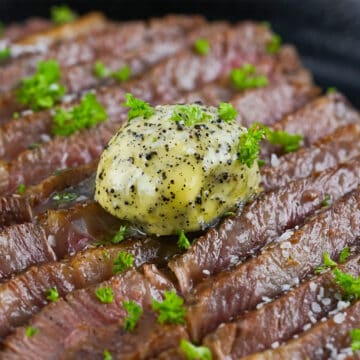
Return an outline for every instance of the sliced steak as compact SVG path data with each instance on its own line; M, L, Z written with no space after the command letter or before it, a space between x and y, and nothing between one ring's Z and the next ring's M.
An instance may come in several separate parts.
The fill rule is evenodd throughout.
M294 339L275 349L268 350L262 353L252 355L244 358L247 360L288 360L286 359L299 360L309 358L316 360L356 359L360 358L351 351L351 342L350 331L360 327L360 301L358 301L342 312L338 313L324 322L318 323L311 329L303 333L298 339Z
M64 296L73 290L84 288L109 279L113 274L113 263L119 252L124 251L133 255L135 260L134 265L138 267L145 263L155 263L163 267L167 260L178 251L174 243L167 243L166 247L157 237L135 240L125 240L120 244L86 250L64 260L31 267L21 274L15 276L0 285L0 338L5 337L14 328L24 324L43 307L47 304L46 293L48 289L56 287L60 295Z
M39 264L55 260L55 254L49 244L43 230L35 225L30 223L25 223L6 227L0 234L0 281L6 278L13 273L16 273L21 271L33 264Z
M339 299L343 295L341 290L334 280L332 272L326 272L305 282L298 287L275 300L262 306L258 309L245 313L233 322L219 326L217 330L205 338L203 343L210 348L216 358L238 359L244 356L270 348L272 344L281 343L288 340L293 336L325 316L331 311L335 310L340 306ZM357 278L360 274L360 255L357 255L339 268L340 270L351 274ZM281 315L281 321L278 320Z
M69 344L76 342L83 334L82 328L95 328L116 324L121 325L126 313L121 302L125 300L133 300L140 304L144 310L151 309L151 299L161 300L163 291L171 289L172 285L167 279L160 274L156 268L153 266L142 274L134 270L130 270L126 272L115 276L109 280L98 285L75 291L65 297L47 306L30 321L31 325L39 330L36 335L24 341L26 328L18 328L14 335L9 336L5 341L4 351L0 355L8 359L17 359L25 356L28 360L37 359L58 358ZM114 301L110 303L101 303L94 293L99 287L110 287L114 293Z
M257 256L237 266L229 272L223 272L199 285L188 297L188 303L187 320L192 338L198 340L222 322L229 321L231 317L253 308L260 302L264 296L271 298L278 295L287 287L295 285L313 271L315 267L321 265L323 253L327 251L330 257L335 258L345 246L352 246L360 234L360 189L358 188L337 202L332 206L306 222L303 227L296 231L285 240L270 246Z
M340 127L335 132L309 147L302 148L296 152L285 155L278 159L276 166L266 166L261 169L261 183L264 189L268 190L280 187L295 179L307 177L312 173L316 171L322 171L337 164L345 161L359 154L360 152L360 123L358 124L351 124Z
M31 203L28 198L18 195L14 194L9 196L0 198L0 229L2 229L6 226L17 224L25 222L31 222L33 218L33 213Z
M224 270L244 259L262 247L278 239L283 232L301 224L305 218L321 207L326 194L331 196L332 201L338 199L359 185L360 169L360 156L350 161L304 179L300 179L289 183L285 186L270 192L264 193L246 207L241 213L231 217L225 218L217 229L213 228L208 230L206 234L195 241L187 252L170 261L169 266L176 276L180 287L183 293L190 291L192 287L209 276ZM289 237L291 233L285 233L284 238Z

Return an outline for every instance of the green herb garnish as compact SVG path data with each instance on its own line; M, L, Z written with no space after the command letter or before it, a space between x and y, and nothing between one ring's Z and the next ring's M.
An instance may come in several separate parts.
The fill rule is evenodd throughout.
M57 288L53 287L55 288L51 288L47 290L46 295L46 299L50 301L54 301L53 302L58 300L59 298L59 294Z
M112 239L111 241L113 244L117 244L123 241L128 231L128 229L126 225L122 225L118 231Z
M103 303L112 303L114 300L114 294L113 290L109 287L101 287L96 290L95 293L98 299Z
M328 252L324 252L323 256L324 260L323 261L323 265L316 268L315 271L316 274L319 274L326 270L330 268L333 268L337 266L337 263L331 259Z
M57 109L54 119L54 123L52 129L53 135L67 136L79 130L86 128L90 128L101 122L106 121L108 117L104 108L97 100L95 95L91 93L87 93L82 99L80 104L69 110L61 109Z
M174 290L170 291L164 291L164 301L160 302L156 300L152 300L152 307L153 311L159 312L158 322L162 324L164 323L175 324L184 324L185 320L184 318L186 313L186 309L183 305L184 301L181 297L178 296Z
M5 48L0 50L0 63L5 61L11 57L11 49L9 48Z
M37 334L39 330L37 328L30 326L29 325L26 329L26 333L25 331L26 337L32 337Z
M209 53L210 49L210 45L208 40L207 39L199 38L201 39L197 39L194 44L194 50L200 55L206 55Z
M19 119L20 115L19 112L15 112L12 114L12 118L16 120Z
M190 126L205 122L212 117L199 105L197 104L190 104L188 105L176 105L172 116L170 119L186 126Z
M267 44L266 47L266 51L270 54L277 54L279 51L281 47L282 42L282 38L277 34L273 34L270 40Z
M360 350L360 329L353 329L350 331L351 343L351 347L353 351L356 351Z
M347 259L350 255L350 249L347 245L346 247L344 247L340 253L339 257L339 261L341 264L345 263Z
M184 249L186 250L190 248L191 245L190 242L186 236L183 229L179 233L179 238L178 236L177 246L178 244L179 248Z
M28 148L31 150L34 150L40 147L41 143L39 142L32 142L34 143L30 144Z
M218 108L218 114L221 119L226 122L231 123L235 120L238 114L237 110L229 103L227 103L221 102Z
M142 307L135 302L131 300L129 301L123 301L123 305L128 314L128 315L124 320L124 329L128 331L133 331L143 312L143 311Z
M321 202L321 206L324 207L329 205L330 203L330 198L331 200L330 194L325 194L323 201Z
M62 6L55 6L51 7L51 18L54 23L58 25L74 21L77 17L77 15L69 6L65 5L60 5Z
M129 121L137 117L143 117L145 120L155 114L155 109L146 102L142 100L135 98L132 94L128 93L126 95L126 102L122 104L122 106L127 107L131 108L130 109L128 113L128 119Z
M254 65L250 64L246 64L239 68L233 69L230 74L231 80L234 86L238 90L244 90L250 88L254 88L263 87L268 85L268 80L266 76L262 75L256 75L256 69Z
M125 82L126 81L130 78L131 74L131 69L129 65L125 65L118 70L110 73L110 76L114 79L121 82Z
M111 354L108 350L104 350L103 355L103 360L113 360L113 358Z
M117 273L123 272L129 268L133 266L134 261L134 257L130 254L126 252L119 252L119 253L116 259L114 260L113 269L114 274L119 274Z
M17 192L19 194L24 194L26 191L26 185L22 183L18 185Z
M337 283L342 289L346 298L346 299L353 300L358 300L360 297L360 277L356 278L352 276L353 275L341 271L337 268L336 267L333 271L334 276Z
M60 84L60 68L58 62L54 60L39 61L37 72L31 77L23 79L20 88L17 90L16 95L17 99L21 104L29 106L34 111L53 107L58 100L65 94L65 87Z
M187 360L210 360L212 359L212 355L210 349L206 347L202 346L196 346L194 345L190 342L184 339L182 339L180 343L180 348L184 354Z
M56 193L54 194L52 199L58 202L59 203L66 203L71 202L77 199L78 197L79 196L75 193L71 193L65 192L63 193Z
M102 62L98 61L94 64L93 71L95 76L99 78L103 78L108 76L109 75L109 71L105 64Z
M335 87L328 87L326 91L326 94L332 94L337 92L337 88Z
M268 141L272 144L281 146L283 149L285 153L293 152L299 149L301 142L303 138L301 135L297 134L290 134L285 131L280 130L276 130L274 131L267 128L266 133L266 137Z
M265 137L265 133L264 129L257 124L253 124L247 131L240 135L239 139L238 154L238 158L241 163L246 165L250 168L257 159L260 151L260 147L259 142Z

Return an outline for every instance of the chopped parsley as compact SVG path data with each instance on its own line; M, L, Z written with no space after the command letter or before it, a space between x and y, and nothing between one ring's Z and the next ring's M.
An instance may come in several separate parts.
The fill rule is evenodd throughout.
M5 48L0 50L0 63L5 61L11 57L11 49L9 48Z
M356 351L360 350L360 329L353 329L350 331L351 343L351 347L353 351Z
M113 358L111 354L108 350L104 350L103 355L103 360L112 360Z
M337 263L331 259L328 252L324 252L323 256L324 260L323 261L323 265L316 268L315 271L316 274L322 273L324 271L330 268L333 268L337 266Z
M46 295L46 299L53 302L58 300L59 299L59 295L58 291L56 287L52 288L51 288L47 290Z
M260 159L258 161L258 166L260 167L264 166L266 162L264 160Z
M128 113L128 119L129 121L137 117L143 117L145 120L155 114L155 109L145 101L135 98L132 94L128 93L126 95L126 102L122 104L122 106L127 107L131 108L130 109Z
M234 86L237 90L244 90L250 88L254 88L263 87L268 85L268 80L266 76L262 75L256 75L256 69L254 65L250 64L245 64L240 68L236 68L231 71L230 76L232 82Z
M112 239L111 241L113 244L117 244L123 241L126 235L127 235L128 229L126 225L122 225L118 231Z
M99 300L103 303L112 303L114 300L114 294L113 290L109 287L99 287L95 292L95 294Z
M114 260L113 269L114 274L119 274L117 273L123 272L129 268L133 266L134 261L134 257L130 254L126 252L119 252L117 258Z
M161 324L167 323L172 324L185 324L185 318L186 310L183 305L184 301L181 297L178 296L174 290L170 291L164 291L164 301L160 302L156 300L152 300L152 310L158 312L159 314L158 318L158 322Z
M66 203L71 202L77 199L78 197L79 196L75 193L63 192L65 193L55 193L52 198L54 200L59 203Z
M127 65L122 66L119 70L115 71L110 71L103 62L99 61L95 63L93 70L95 76L99 78L111 77L112 78L118 81L123 82L127 81L131 76L131 66Z
M360 297L360 277L356 278L350 274L341 271L337 268L336 267L333 271L334 276L337 283L342 289L344 293L346 299L353 300L358 300Z
M169 119L174 121L187 126L191 126L196 124L205 122L212 117L199 105L197 104L190 104L188 105L176 105L172 117Z
M241 163L246 165L250 168L257 159L259 154L260 150L259 142L264 138L265 134L264 129L257 124L253 124L247 131L240 135L239 139L238 154L238 158Z
M277 54L279 51L281 47L282 42L282 38L277 34L273 34L270 40L266 45L266 51L270 54Z
M325 194L323 201L321 202L321 206L325 207L329 205L330 203L330 198L331 200L330 194Z
M108 76L109 72L108 68L106 66L103 62L99 61L98 61L94 64L93 71L95 76L99 78L103 78Z
M20 118L20 116L19 112L15 112L12 114L12 118L16 120Z
M69 6L65 5L60 5L62 6L55 6L51 7L51 18L54 23L58 25L74 21L77 17L77 15Z
M184 354L187 360L210 360L212 359L212 355L210 349L206 347L202 346L196 346L194 345L190 342L184 339L182 339L180 343L180 348L181 350Z
M194 44L194 49L197 54L202 55L206 55L209 53L210 49L210 45L208 40L203 38L199 38L201 39L197 39Z
M34 142L28 146L28 149L33 150L34 150L40 147L41 143L42 142Z
M229 103L221 102L219 105L218 110L218 114L221 119L226 122L231 123L235 120L238 114L237 110Z
M40 61L38 64L37 72L31 77L23 79L19 88L16 93L17 100L22 104L28 106L34 111L53 107L58 100L65 94L65 87L60 84L60 67L57 61L53 60L46 61Z
M52 131L54 135L67 136L79 130L92 127L99 123L107 120L107 114L104 108L97 100L95 95L91 93L87 93L82 99L80 104L69 110L61 109L57 109L54 117L54 121Z
M123 305L128 314L128 315L124 320L124 329L128 331L133 331L143 312L143 311L142 307L132 300L128 301L123 301Z
M18 185L17 192L19 194L24 194L26 191L26 185L22 183Z
M337 92L337 88L335 87L328 87L326 91L326 94L332 94Z
M37 328L30 326L29 325L26 329L25 335L27 336L25 337L32 337L37 334L39 330Z
M189 249L191 245L190 242L186 236L183 229L179 233L179 235L177 243L178 247L185 250Z
M271 130L268 128L266 128L266 137L268 141L272 144L281 146L283 149L285 153L293 152L299 149L301 142L303 139L302 135L296 134L290 134L285 131L279 130L274 130L276 131Z
M343 248L340 253L339 257L339 261L341 264L345 263L347 259L350 255L350 248L347 246Z

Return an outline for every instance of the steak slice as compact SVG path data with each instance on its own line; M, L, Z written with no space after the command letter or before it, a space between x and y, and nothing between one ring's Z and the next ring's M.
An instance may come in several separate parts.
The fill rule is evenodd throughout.
M322 171L337 164L345 161L359 154L360 152L360 124L348 124L339 128L333 133L314 144L309 147L303 148L295 152L283 156L278 159L276 166L265 166L261 168L261 184L265 190L269 190L283 186L290 181L295 179L307 177L312 173L316 171Z
M24 341L26 328L18 328L15 333L7 338L4 343L4 351L0 352L0 356L10 360L25 357L30 360L49 357L56 358L60 356L69 344L76 342L79 337L83 336L81 328L95 328L117 324L121 326L126 313L121 302L125 300L134 300L146 311L151 309L151 303L152 299L162 300L163 291L173 288L172 284L159 272L154 265L149 265L142 274L135 270L130 270L115 276L109 280L88 288L75 291L65 297L47 306L31 320L30 325L38 329L37 335ZM94 294L99 287L110 287L114 293L114 301L110 303L101 303Z
M207 333L213 330L222 322L229 321L231 317L253 308L265 297L276 297L286 288L297 284L321 264L323 254L326 250L331 258L335 258L345 246L352 246L360 234L360 188L357 189L338 201L332 206L309 220L298 230L284 240L269 247L256 257L250 259L228 272L223 272L199 285L187 298L189 306L186 317L192 339L199 340Z
M25 223L6 227L0 234L0 281L7 277L13 273L21 271L35 263L39 264L55 260L55 255L46 238L45 233L42 229L31 223Z
M73 256L57 262L52 262L32 267L24 272L13 277L4 283L0 284L0 339L6 336L16 327L23 325L35 314L48 303L46 299L46 290L56 287L61 297L76 289L84 288L109 279L113 274L113 262L120 251L128 252L134 256L134 266L139 267L145 263L155 263L163 267L167 260L179 250L171 243L164 244L158 238L146 238L144 239L128 239L117 245L109 245L104 248L95 248L80 252Z
M291 340L278 348L245 357L246 360L270 360L290 359L299 360L308 357L315 360L340 359L358 359L359 357L351 351L351 345L350 330L360 327L360 301L358 301L342 312L338 313L326 321L317 324L311 329L305 332L296 339Z
M305 282L296 288L275 300L262 306L258 309L245 313L233 322L221 325L215 332L206 336L203 343L210 348L216 358L238 359L244 356L270 348L273 343L282 343L320 319L327 315L330 311L334 311L340 304L338 299L343 295L341 290L334 280L332 272L326 272ZM341 271L349 273L357 278L360 274L360 255L356 255L345 264L338 267ZM281 315L281 321L278 320Z
M299 179L273 191L264 193L243 209L243 211L235 216L225 218L217 229L213 228L194 242L188 251L170 261L169 266L176 276L182 293L188 293L193 286L199 283L210 275L218 273L243 260L264 246L278 239L284 231L302 223L306 217L314 213L314 211L320 208L326 195L330 195L331 199L336 200L355 188L359 185L360 169L360 156L350 161L303 179ZM286 232L283 238L290 237L290 233Z

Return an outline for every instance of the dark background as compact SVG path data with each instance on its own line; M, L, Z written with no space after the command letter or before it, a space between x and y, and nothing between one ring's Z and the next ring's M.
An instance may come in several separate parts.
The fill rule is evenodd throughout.
M58 1L36 0L0 0L0 20L5 22L14 21L20 21L32 15L48 17L51 5L67 3L80 14L97 9L103 11L111 18L120 20L137 19L145 19L152 16L160 16L170 12L175 13L196 13L203 14L210 19L227 19L233 21L245 19L265 20L271 22L273 29L281 35L284 41L293 43L298 47L305 65L311 69L315 75L316 82L323 87L334 86L346 94L355 105L360 108L360 0L216 0L100 0L72 0Z

